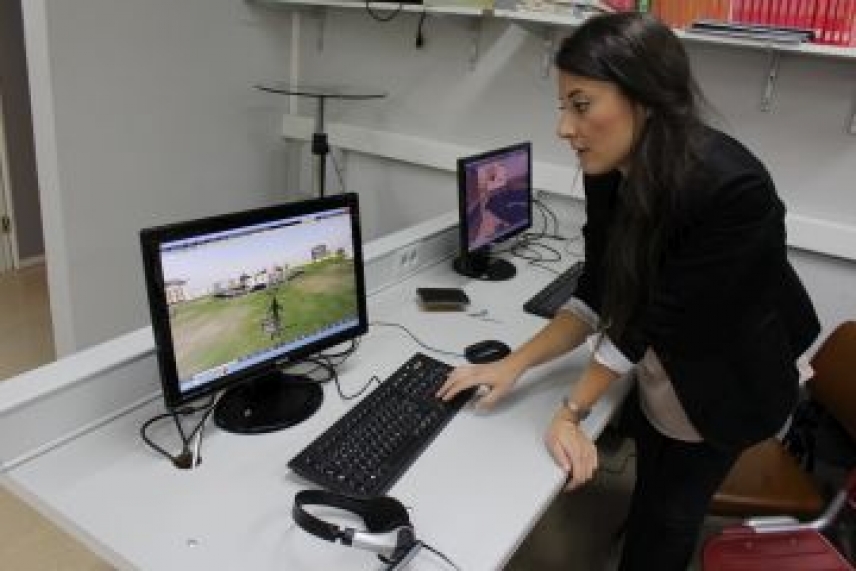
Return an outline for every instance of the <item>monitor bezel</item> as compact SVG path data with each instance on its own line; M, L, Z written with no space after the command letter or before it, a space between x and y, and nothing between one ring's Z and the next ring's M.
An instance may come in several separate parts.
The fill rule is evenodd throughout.
M197 399L240 384L279 369L287 364L301 360L315 353L361 336L368 331L368 320L358 198L355 193L345 193L198 219L142 229L140 235L145 279L156 352L164 398L167 407L174 409ZM159 250L162 244L206 234L333 210L347 207L350 213L357 305L357 325L294 349L288 352L216 379L208 383L182 391L171 333L168 307Z
M533 223L534 207L533 209L534 196L532 184L533 177L532 168L532 141L525 141L490 150L477 154L458 158L457 163L458 193L459 227L459 260L457 269L468 275L475 277L481 274L481 268L477 268L476 260L480 257L488 257L492 247L515 237L531 229ZM512 153L526 150L527 158L528 188L529 193L528 208L528 219L526 224L505 235L477 248L470 248L469 227L467 212L467 166L474 163Z

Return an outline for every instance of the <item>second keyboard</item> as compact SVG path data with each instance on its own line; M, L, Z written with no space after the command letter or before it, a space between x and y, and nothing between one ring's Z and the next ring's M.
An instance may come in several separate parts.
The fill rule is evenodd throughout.
M528 312L549 319L553 317L560 307L572 297L576 289L579 278L583 270L583 262L578 262L557 276L548 284L523 304L523 309Z

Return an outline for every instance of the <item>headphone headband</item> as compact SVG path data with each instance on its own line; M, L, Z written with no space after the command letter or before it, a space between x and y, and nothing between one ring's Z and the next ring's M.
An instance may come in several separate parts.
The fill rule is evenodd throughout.
M411 548L415 542L415 535L406 509L399 501L389 497L382 497L363 499L321 490L303 490L295 495L292 513L295 523L308 533L331 542L339 542L345 545L358 547L389 555L393 558ZM329 506L359 515L366 524L366 531L361 531L324 521L308 512L304 507L311 505Z

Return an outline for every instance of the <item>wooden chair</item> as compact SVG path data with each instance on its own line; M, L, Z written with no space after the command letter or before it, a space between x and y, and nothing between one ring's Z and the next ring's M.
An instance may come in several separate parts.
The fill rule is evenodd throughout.
M803 519L816 517L824 507L824 500L817 486L779 440L770 439L746 450L738 460L713 498L708 512L713 515L742 516L787 514ZM816 375L806 383L808 391L841 425L856 442L856 321L848 321L838 326L823 343L811 361Z

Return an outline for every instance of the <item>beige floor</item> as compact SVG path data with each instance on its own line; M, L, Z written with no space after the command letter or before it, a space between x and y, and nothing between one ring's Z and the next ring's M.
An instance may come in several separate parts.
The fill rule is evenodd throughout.
M43 264L16 271L0 273L0 381L54 360L54 352L45 271ZM112 568L15 496L0 487L0 571L105 571Z
M53 360L54 350L46 281L46 275L44 264L19 270L0 273L0 334L0 379L5 379Z
M573 494L564 494L556 500L507 566L505 571L596 571L612 568L620 546L611 537L623 519L633 478L632 444L617 437L609 438L608 434L599 441L604 467L592 484ZM0 275L0 380L52 360L54 356L44 268L40 266ZM105 571L112 568L10 493L0 490L0 571Z

